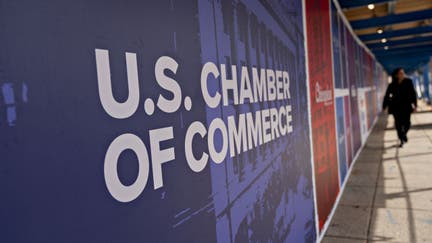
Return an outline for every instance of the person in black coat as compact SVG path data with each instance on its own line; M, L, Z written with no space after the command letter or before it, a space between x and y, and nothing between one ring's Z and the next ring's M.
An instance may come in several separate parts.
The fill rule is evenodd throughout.
M392 81L387 88L383 103L383 110L388 109L388 113L394 116L396 130L397 130L398 137L400 140L400 147L402 147L404 143L408 142L407 133L409 129L411 124L410 120L411 116L411 113L415 111L417 107L417 98L415 90L413 84L412 80L406 77L403 68L396 68L392 73Z

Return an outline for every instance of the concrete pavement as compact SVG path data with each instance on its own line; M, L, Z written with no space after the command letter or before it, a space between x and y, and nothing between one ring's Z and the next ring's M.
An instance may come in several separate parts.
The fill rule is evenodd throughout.
M402 148L397 147L399 143L394 126L394 122L391 116L381 115L369 137L354 166L337 209L322 242L348 242L432 242L432 110L423 104L421 110L412 116L412 127L408 134L409 142Z

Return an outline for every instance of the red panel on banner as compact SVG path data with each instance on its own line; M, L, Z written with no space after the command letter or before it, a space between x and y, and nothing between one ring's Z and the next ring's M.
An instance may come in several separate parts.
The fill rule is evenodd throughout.
M339 190L335 124L335 117L333 91L332 62L330 20L330 4L328 0L310 0L306 2L306 20L308 40L307 42L308 50L308 58L311 106L312 131L316 186L317 203L320 229L321 230L329 215L333 206Z

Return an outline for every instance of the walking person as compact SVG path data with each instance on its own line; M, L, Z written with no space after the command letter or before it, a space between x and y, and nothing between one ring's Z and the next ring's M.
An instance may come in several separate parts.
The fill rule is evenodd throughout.
M415 90L413 84L412 80L406 77L403 68L396 68L392 73L392 81L387 88L383 103L383 110L388 109L388 113L393 115L395 121L395 125L397 132L398 137L400 141L400 147L402 147L404 143L408 142L407 133L410 127L411 123L410 119L411 117L411 113L415 111L417 107L417 99Z

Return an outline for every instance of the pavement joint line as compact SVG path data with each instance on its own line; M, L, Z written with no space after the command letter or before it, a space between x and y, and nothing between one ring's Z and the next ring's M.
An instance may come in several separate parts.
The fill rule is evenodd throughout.
M366 243L370 242L369 241L369 235L371 231L372 217L373 217L375 201L376 201L377 191L379 181L379 177L381 173L381 170L383 166L383 160L382 155L379 162L379 164L377 174L376 183L375 181L374 191L372 199L371 206L372 206L370 210L368 223L367 228L366 239ZM387 126L388 121L388 117L385 117L386 121L385 122ZM385 134L386 133L381 134L384 136Z
M399 188L404 189L403 187L399 186L383 185L378 185L378 187L383 187L395 189L393 188ZM408 189L420 189L423 187L417 186L412 186L408 187Z
M432 212L432 210L425 209L411 208L404 208L400 207L402 208L392 207L385 206L381 207L379 206L375 206L372 208L379 209L387 209L403 211L409 211L407 210L411 211L426 212Z
M411 210L409 211L427 212L432 212L432 209L426 209L414 208L398 207L380 206L374 206L358 205L346 203L340 203L341 206L356 208L374 209L388 209L395 210L404 211Z

